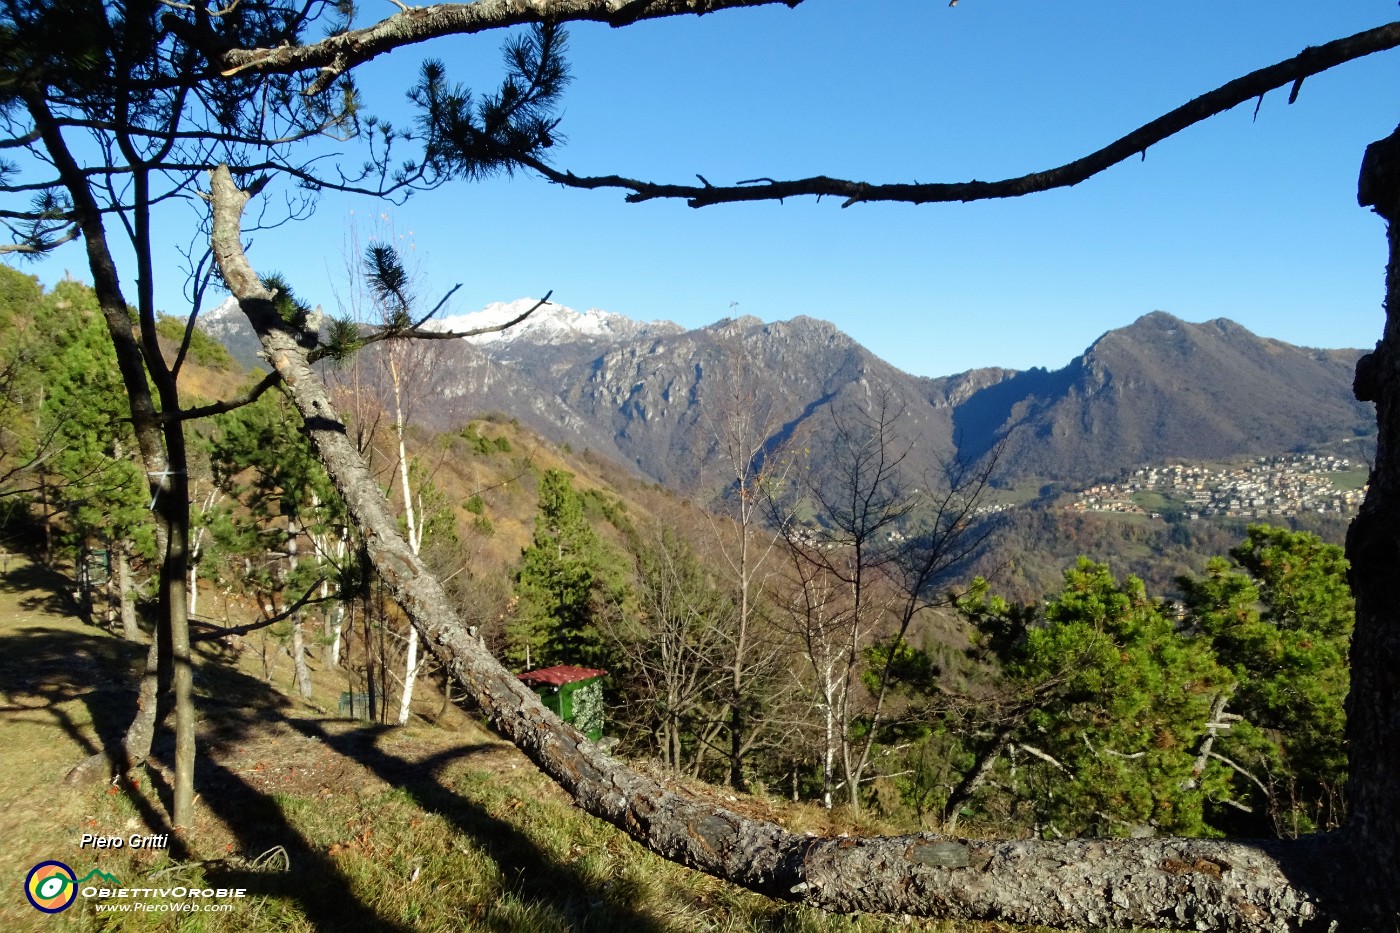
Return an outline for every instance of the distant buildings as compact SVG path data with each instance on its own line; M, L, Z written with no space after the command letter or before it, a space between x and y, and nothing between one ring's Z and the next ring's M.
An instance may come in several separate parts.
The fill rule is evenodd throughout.
M1348 459L1329 455L1291 454L1259 458L1246 466L1218 471L1202 465L1180 464L1136 469L1124 482L1095 485L1077 493L1068 508L1075 511L1142 513L1160 517L1160 510L1175 506L1189 521L1205 517L1238 518L1262 518L1291 516L1306 512L1353 515L1365 496L1365 487L1346 491L1335 486L1328 474L1353 471L1359 468Z

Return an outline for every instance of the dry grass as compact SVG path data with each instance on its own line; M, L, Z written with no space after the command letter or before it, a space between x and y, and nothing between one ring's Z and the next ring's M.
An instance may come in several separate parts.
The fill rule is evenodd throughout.
M196 824L172 850L80 850L81 834L121 835L167 831L169 752L162 748L133 784L74 787L63 776L77 760L119 737L133 710L132 674L145 652L74 618L53 594L58 580L16 561L0 578L0 785L3 789L0 930L271 931L736 931L862 931L942 927L899 919L835 917L770 901L660 860L611 827L585 816L516 751L461 715L447 729L420 724L402 730L351 722L324 714L345 684L338 671L319 671L312 705L290 698L254 675L254 663L228 647L201 659L196 678L201 713ZM156 884L245 887L251 894L225 914L98 914L84 898L58 916L41 915L28 905L21 890L28 868L45 859L61 859L81 875L98 867L130 887ZM800 829L836 830L822 811L749 799L721 801L766 818L782 818ZM690 794L721 794L702 785L689 785Z

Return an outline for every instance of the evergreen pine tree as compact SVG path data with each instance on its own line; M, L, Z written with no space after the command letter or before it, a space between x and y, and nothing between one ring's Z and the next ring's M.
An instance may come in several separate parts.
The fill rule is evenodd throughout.
M597 617L620 596L622 588L620 562L590 527L580 495L572 486L572 473L552 468L542 475L539 487L539 503L532 545L524 550L516 584L517 602L512 620L507 627L507 657L513 664L534 668L558 664L605 665L607 650Z
M1349 686L1348 650L1355 607L1346 580L1347 563L1341 549L1307 533L1259 525L1249 527L1246 541L1229 552L1233 562L1214 558L1201 577L1180 577L1190 620L1213 639L1215 652L1240 682L1230 708L1245 719L1220 738L1221 752L1237 766L1238 794L1268 823L1247 827L1256 832L1265 827L1280 835L1296 835L1339 825L1345 812L1346 751L1344 741L1344 705Z

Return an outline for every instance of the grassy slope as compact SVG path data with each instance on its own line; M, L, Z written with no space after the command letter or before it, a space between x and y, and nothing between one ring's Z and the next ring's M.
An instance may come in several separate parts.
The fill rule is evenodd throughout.
M196 677L201 709L198 817L185 851L78 850L81 833L121 835L164 831L170 758L163 748L133 786L72 787L62 783L68 767L103 743L116 741L133 710L132 674L145 652L71 616L54 590L63 582L14 557L0 579L0 795L0 831L7 844L0 852L0 930L349 930L629 931L712 930L864 931L906 927L905 920L837 917L773 903L658 859L615 830L583 815L515 750L460 714L443 729L420 723L401 730L337 720L258 679L256 659L228 648L202 658ZM131 887L164 884L243 886L253 894L228 914L97 914L82 899L62 915L42 916L26 903L21 888L29 867L44 859L61 859L80 875L97 866ZM796 829L831 832L821 811L746 800L726 803L780 818ZM317 704L332 709L344 682L338 671L317 671Z

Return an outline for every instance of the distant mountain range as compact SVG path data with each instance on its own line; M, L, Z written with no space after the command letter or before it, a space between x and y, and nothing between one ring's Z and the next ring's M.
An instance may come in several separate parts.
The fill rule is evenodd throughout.
M902 411L895 430L913 446L906 464L916 476L952 456L975 459L1000 445L1000 483L1092 481L1140 464L1177 460L1220 460L1308 449L1372 433L1375 416L1350 394L1353 367L1362 350L1312 350L1261 337L1224 318L1196 325L1157 311L1104 335L1061 370L980 369L936 379L912 376L887 364L829 323L805 317L769 324L748 316L689 330L668 321L639 322L595 309L581 313L551 303L509 332L456 341L435 341L417 418L428 427L453 428L488 411L501 412L554 439L620 460L659 482L684 490L722 484L718 436L736 406L765 427L770 448L797 437L814 462L831 453L841 424L850 422L856 408ZM205 315L201 325L246 360L249 335L239 316L223 307ZM439 326L454 332L509 320L535 302L524 299L442 321Z

